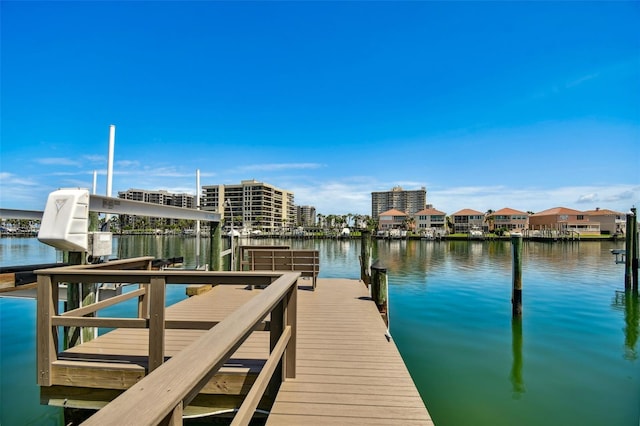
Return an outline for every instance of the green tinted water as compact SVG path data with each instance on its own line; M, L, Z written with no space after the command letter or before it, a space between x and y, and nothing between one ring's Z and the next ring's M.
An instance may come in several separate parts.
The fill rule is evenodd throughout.
M389 269L391 333L432 416L437 425L637 425L640 416L639 299L623 292L623 266L615 264L609 250L622 245L605 242L555 243L525 243L523 269L523 320L513 324L511 317L511 258L509 242L465 242L379 241L376 245L378 259ZM0 361L2 374L0 385L0 425L62 424L59 409L39 406L35 374L35 302L0 298ZM258 240L266 244L290 244L295 248L318 248L321 253L321 277L359 278L359 240L288 241ZM184 256L187 267L195 266L195 239L174 237L126 237L115 239L117 257L152 255L158 257ZM55 262L55 252L33 239L1 239L0 244L1 265ZM167 297L173 302L185 297L182 288ZM207 240L201 246L201 263L206 263Z

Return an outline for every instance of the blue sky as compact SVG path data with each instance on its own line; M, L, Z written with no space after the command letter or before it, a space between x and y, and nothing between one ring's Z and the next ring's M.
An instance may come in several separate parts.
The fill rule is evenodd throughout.
M626 211L640 201L640 2L19 2L1 1L1 75L0 208L43 209L48 193L59 188L92 186L94 169L98 171L98 193L105 194L109 125L116 124L113 192L136 188L196 193L196 169L201 171L201 185L233 183L254 178L294 192L296 204L313 205L322 214L371 213L371 191L386 191L397 185L407 189L427 188L427 202L450 214L465 207L483 211L505 207L534 212L558 206L587 210L597 207Z

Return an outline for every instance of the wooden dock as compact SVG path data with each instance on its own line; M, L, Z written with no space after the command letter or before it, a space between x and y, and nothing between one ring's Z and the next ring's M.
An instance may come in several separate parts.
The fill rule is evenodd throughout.
M100 409L86 424L124 424L134 411L136 424L182 424L182 417L199 416L215 413L231 416L237 411L232 424L247 424L255 409L268 414L267 425L386 424L432 424L429 414L392 339L386 337L386 327L361 280L318 278L316 291L312 291L312 281L291 273L192 273L141 271L94 271L68 267L45 271L39 278L39 318L38 380L41 386L41 403L75 408ZM54 303L43 302L55 298L56 281L122 280L126 277L145 284L137 293L142 317L129 319L87 318L88 307L66 314L55 314ZM73 324L120 327L91 341L63 351L56 350L56 328ZM215 283L212 289L162 310L164 286L179 282L195 284ZM253 286L264 286L265 281L274 283L262 290Z
M315 292L299 291L298 302L297 374L295 379L287 380L282 384L268 418L267 425L326 425L330 424L389 425L429 425L433 423L394 342L385 336L386 327L374 303L369 299L368 290L360 280L319 278Z

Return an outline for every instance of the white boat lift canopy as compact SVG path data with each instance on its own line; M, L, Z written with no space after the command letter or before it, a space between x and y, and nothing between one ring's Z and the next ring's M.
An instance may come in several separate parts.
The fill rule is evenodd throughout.
M199 220L213 222L220 222L221 214L213 212L162 205L122 199L97 195L89 195L89 211L101 213L122 214L192 220ZM44 212L43 211L0 208L0 218L7 219L17 219L42 220Z

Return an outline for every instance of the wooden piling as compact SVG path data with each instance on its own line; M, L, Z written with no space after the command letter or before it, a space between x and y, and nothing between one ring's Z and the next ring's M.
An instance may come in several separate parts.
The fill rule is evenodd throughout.
M523 239L521 234L512 234L511 238L512 248L512 261L513 265L512 272L512 317L522 317L522 248L523 244L522 243Z
M372 299L376 304L379 311L386 325L388 326L388 286L387 269L378 262L377 260L371 267L371 291Z
M361 275L361 279L368 288L371 282L371 231L364 229L361 232L361 254L360 259Z
M633 223L634 218L632 214L628 213L626 216L625 241L625 290L627 291L631 289L632 277L632 260L631 251L632 247Z
M636 294L638 291L638 281L639 243L638 228L637 211L635 207L631 209L633 215L633 219L632 248L631 252L632 260L631 258L632 276L632 289Z
M625 290L630 290L633 288L637 293L638 289L638 238L637 215L637 211L635 207L631 208L631 212L626 215L625 256Z
M82 284L71 283L67 285L67 299L65 305L65 311L76 309L80 307L81 291ZM65 349L73 347L80 343L80 328L76 327L64 327L64 331L63 344ZM67 252L68 262L71 265L81 265L85 264L86 252Z
M209 265L211 265L211 271L221 271L222 269L221 255L222 251L221 246L222 242L221 237L221 227L219 222L210 222L210 236L209 240L210 244L210 248L209 252L210 254Z

